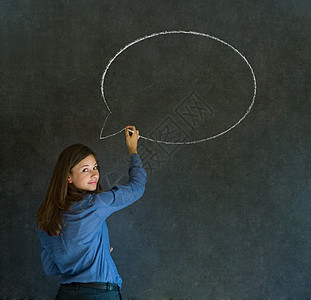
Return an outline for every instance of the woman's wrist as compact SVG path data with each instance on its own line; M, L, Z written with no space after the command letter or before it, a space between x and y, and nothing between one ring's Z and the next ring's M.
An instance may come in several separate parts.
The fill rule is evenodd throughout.
M134 150L129 150L130 157L132 154L137 154L137 152L138 154L137 149L132 149Z

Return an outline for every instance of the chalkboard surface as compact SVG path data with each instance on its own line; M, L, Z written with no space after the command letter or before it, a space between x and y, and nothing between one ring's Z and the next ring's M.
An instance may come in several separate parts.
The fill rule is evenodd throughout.
M35 218L38 209L44 198L57 157L64 148L74 143L83 143L96 150L103 171L101 182L106 189L127 180L128 157L123 132L108 138L100 138L117 132L130 123L136 125L144 137L173 143L169 145L141 139L138 148L149 177L145 194L139 201L108 218L113 257L123 280L122 294L124 299L140 300L201 299L311 299L311 162L310 155L311 143L310 20L311 1L267 1L98 1L1 1L0 8L1 47L0 64L1 126L0 299L54 299L58 288L57 278L47 276L42 272ZM197 32L219 39L225 43L203 35L179 34L160 35L134 44L123 51L111 64L101 87L104 70L119 51L139 39L155 33L169 31ZM193 145L179 144L215 136L233 127L224 134ZM243 57L250 63L256 79L256 97L254 97L255 78Z

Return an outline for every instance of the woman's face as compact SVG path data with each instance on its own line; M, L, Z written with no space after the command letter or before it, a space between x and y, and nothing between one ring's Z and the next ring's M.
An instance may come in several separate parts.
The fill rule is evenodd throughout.
M96 190L97 184L99 179L99 175L98 166L96 161L93 155L90 155L78 163L75 167L73 167L68 177L68 183L73 185L77 188L81 190L88 191L92 191Z

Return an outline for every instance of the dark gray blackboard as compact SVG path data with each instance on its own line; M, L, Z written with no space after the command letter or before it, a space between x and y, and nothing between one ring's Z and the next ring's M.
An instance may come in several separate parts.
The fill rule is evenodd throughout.
M108 218L113 256L124 282L122 292L125 299L140 300L201 299L311 299L311 201L311 158L310 47L311 1L294 0L274 1L114 1L1 1L0 7L1 73L0 79L1 121L0 290L0 299L54 299L58 287L57 278L46 276L41 269L39 241L37 237L35 217L46 191L58 155L68 145L79 142L88 145L97 152L104 172L101 181L105 188L126 181L128 159L123 133L105 140L99 139L101 129L108 112L102 98L100 87L103 72L112 57L123 47L137 39L156 32L179 30L201 32L220 38L238 49L247 59L253 68L257 78L257 94L254 106L243 122L223 136L195 145L161 145L140 139L139 149L148 173L146 191L142 199ZM110 116L105 129L111 132L130 122L138 126L143 136L155 137L174 125L179 139L185 141L212 135L234 123L247 108L252 98L253 82L248 68L235 54L207 39L196 37L167 36L137 44L126 51L110 66L105 85L107 99L114 113ZM194 98L204 109L193 125L182 118L179 112Z

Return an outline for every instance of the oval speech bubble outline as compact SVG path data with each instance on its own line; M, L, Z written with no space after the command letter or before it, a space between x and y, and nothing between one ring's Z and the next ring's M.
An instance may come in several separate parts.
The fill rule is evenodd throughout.
M133 45L145 40L161 35L178 34L187 34L201 36L212 39L225 45L232 49L236 53L243 59L249 68L252 74L254 87L253 92L253 96L250 104L246 111L240 119L235 123L229 127L225 130L217 134L208 137L203 139L193 141L183 142L173 142L157 140L146 137L140 135L140 138L153 142L172 145L181 145L194 144L214 139L221 136L225 134L234 128L242 122L250 112L255 102L257 88L257 84L255 75L252 67L244 55L243 55L234 47L228 43L218 38L205 33L203 33L192 31L177 31L165 31L151 34L140 38L128 44L124 47L110 60L105 69L102 76L101 85L101 92L103 100L109 112L105 120L102 128L100 134L100 139L106 139L110 137L114 136L120 133L126 129L124 128L112 134L106 136L102 136L103 131L106 123L108 119L112 112L107 102L105 95L104 88L105 78L107 74L109 68L114 61L120 54Z

